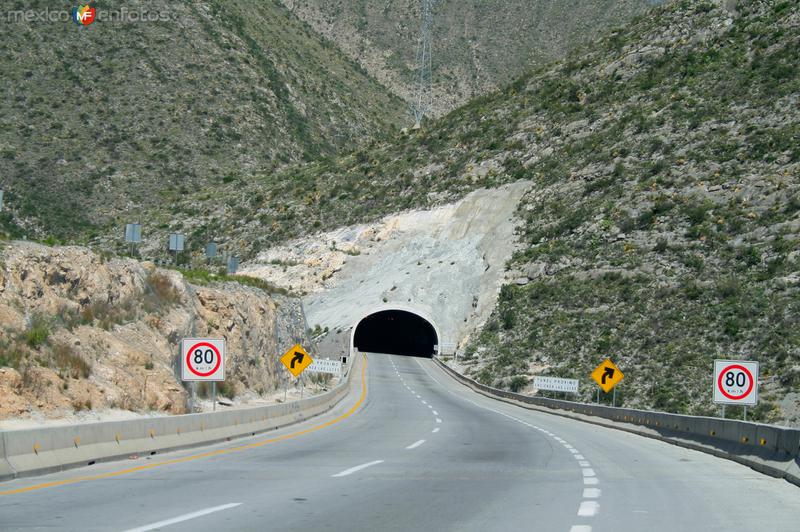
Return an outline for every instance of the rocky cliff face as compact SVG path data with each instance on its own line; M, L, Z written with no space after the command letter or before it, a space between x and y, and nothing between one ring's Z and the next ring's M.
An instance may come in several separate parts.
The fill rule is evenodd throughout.
M56 417L79 410L115 408L136 411L158 411L177 414L187 412L188 391L178 379L178 343L182 337L222 337L228 340L227 380L219 391L230 397L262 395L277 389L285 373L280 372L276 355L295 341L304 341L305 321L299 301L232 283L204 287L188 284L179 273L127 259L107 259L81 247L52 248L30 243L17 242L6 245L0 254L0 392L0 418L35 416Z

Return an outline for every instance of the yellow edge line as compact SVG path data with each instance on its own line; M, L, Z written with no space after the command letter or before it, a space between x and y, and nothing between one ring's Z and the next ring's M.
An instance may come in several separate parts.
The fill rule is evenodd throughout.
M82 482L98 480L129 474L158 467L175 464L257 448L269 444L290 439L326 428L351 416L357 411L365 399L367 394L366 379L366 354L364 360L361 373L362 391L358 400L349 410L338 417L316 426L296 432L236 447L216 450L180 458L138 466L122 470L95 475L75 478L39 484L7 491L0 491L0 496L18 494L37 490Z

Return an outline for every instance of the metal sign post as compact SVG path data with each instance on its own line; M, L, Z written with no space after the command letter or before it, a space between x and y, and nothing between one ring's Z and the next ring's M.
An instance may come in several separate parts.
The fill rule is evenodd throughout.
M212 395L213 411L216 411L217 397L216 385L216 381L212 381Z
M0 189L0 211L1 213L3 209L4 195L4 190L2 189Z

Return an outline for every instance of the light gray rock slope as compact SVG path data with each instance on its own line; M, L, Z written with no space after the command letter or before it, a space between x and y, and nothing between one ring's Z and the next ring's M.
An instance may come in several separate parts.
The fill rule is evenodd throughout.
M375 224L343 228L332 232L296 240L264 252L252 263L245 265L243 273L266 279L281 286L304 292L303 301L309 325L327 327L333 331L345 331L367 314L385 307L405 307L429 316L440 330L443 342L460 343L487 318L493 307L504 275L504 266L514 249L514 210L531 183L522 181L496 189L474 191L459 202L427 211L413 211L390 216Z

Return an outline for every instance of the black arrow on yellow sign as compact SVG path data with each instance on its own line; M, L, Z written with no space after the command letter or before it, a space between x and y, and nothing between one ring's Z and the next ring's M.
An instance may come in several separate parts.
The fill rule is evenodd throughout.
M602 377L602 384L606 384L606 379L613 379L613 378L615 371L614 369L610 367L606 367L604 371L604 373Z
M293 359L291 361L291 368L294 369L296 363L298 363L302 364L304 358L304 354L300 352L295 352L294 355Z

